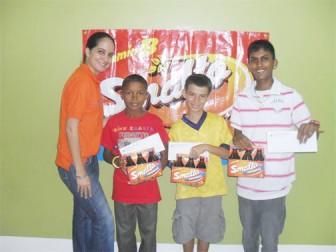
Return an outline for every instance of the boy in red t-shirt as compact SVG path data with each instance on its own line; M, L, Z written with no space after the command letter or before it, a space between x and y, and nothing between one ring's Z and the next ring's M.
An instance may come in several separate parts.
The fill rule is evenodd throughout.
M167 134L163 126L162 120L157 116L143 109L143 105L148 96L146 79L139 75L134 74L129 76L123 81L121 97L124 101L126 106L125 110L111 117L108 121L103 132L101 143L104 147L104 152L103 156L105 161L111 164L116 168L114 172L113 183L113 195L116 224L117 238L118 248L120 252L137 252L137 247L135 234L136 224L137 220L141 237L140 252L156 252L156 232L158 203L161 199L158 183L156 179L154 180L135 185L130 185L126 173L126 161L124 157L121 157L119 149L132 143L156 133L159 133L166 150L161 153L161 157L162 167L165 167L167 160L167 143L169 139Z

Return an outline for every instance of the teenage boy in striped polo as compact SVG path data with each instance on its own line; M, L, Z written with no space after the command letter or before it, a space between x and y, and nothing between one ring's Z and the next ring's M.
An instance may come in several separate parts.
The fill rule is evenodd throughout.
M267 152L266 132L271 131L293 130L293 126L298 128L298 138L301 142L305 142L319 129L319 122L310 118L310 112L297 91L284 85L273 77L273 69L277 68L278 62L275 57L274 46L267 40L257 40L250 44L248 50L248 67L254 78L254 85L238 94L235 99L231 119L231 125L234 129L234 144L242 150L256 145L265 147L265 178L238 178L237 189L240 217L243 228L243 236L242 241L245 252L259 252L259 236L261 236L262 252L276 252L280 235L284 226L286 214L285 204L286 196L290 191L295 178L294 153L281 153L271 154Z

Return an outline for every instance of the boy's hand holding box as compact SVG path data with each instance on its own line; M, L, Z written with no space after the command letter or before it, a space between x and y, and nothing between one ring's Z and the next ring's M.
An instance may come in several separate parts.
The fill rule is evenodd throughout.
M163 170L159 155L161 151L165 149L161 139L158 133L155 134L119 149L122 156L126 157L126 167L129 180L129 183L134 185L155 179L157 177L162 175L162 170Z
M191 186L201 186L205 183L206 177L206 168L209 158L209 153L207 152L202 153L199 157L196 158L189 156L190 150L193 146L200 144L200 143L171 142L170 142L169 141L168 156L169 161L170 159L173 163L171 174L171 183L178 183Z

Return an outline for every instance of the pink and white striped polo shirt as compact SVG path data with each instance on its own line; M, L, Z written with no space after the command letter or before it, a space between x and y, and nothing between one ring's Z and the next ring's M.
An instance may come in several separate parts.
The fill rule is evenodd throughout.
M310 113L302 98L297 91L284 85L275 78L271 89L263 92L256 92L255 88L256 84L238 94L235 98L231 118L231 126L239 130L252 141L255 145L265 147L265 178L247 178L239 177L237 183L237 194L245 198L253 200L262 200L276 198L284 196L288 194L291 188L291 184L295 179L294 153L267 153L267 144L266 133L269 131L282 131L293 130L302 124L310 121Z

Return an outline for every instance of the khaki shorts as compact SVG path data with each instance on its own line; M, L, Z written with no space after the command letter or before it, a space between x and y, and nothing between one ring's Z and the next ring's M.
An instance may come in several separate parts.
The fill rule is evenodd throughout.
M212 196L214 197L199 198L201 197L176 200L176 208L173 215L173 228L172 226L173 237L176 243L181 244L185 244L194 238L207 242L212 243L220 242L224 237L225 228L226 226L222 204L222 196Z

